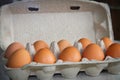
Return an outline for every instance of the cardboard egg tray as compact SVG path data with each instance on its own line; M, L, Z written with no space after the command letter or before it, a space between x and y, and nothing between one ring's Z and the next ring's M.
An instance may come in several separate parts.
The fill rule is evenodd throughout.
M86 74L87 75L94 77L95 76L99 76L99 75L103 70L107 70L109 73L116 74L120 74L120 70L119 69L120 65L120 61L119 57L118 59L113 58L109 56L105 56L107 57L103 60L105 61L88 60L87 58L81 58L83 59L79 62L64 62L61 60L59 58L55 64L44 64L40 63L32 62L31 63L24 66L20 68L9 68L5 66L6 72L11 79L14 80L28 80L28 77L32 75L36 75L38 79L43 80L51 80L54 74L59 73L66 79L74 79L77 75L79 72L84 71ZM53 44L53 43L56 44L55 42L53 42L51 46L54 47L55 48L50 50L55 51L54 53L56 57L59 55L57 51L57 50L56 46L52 46ZM28 52L32 53L32 51L30 51L30 47L32 50L32 45L31 47L29 43L29 47L27 44L27 49L29 48ZM4 63L5 65L7 61L8 60L3 57L2 56ZM34 57L34 54L33 55Z
M10 44L15 41L18 41L26 45L26 43L32 43L37 40L44 40L49 43L47 44L52 44L51 42L54 41L58 41L62 39L66 39L73 43L81 38L85 37L89 39L93 42L98 44L101 38L105 36L109 37L112 40L114 40L111 21L110 13L108 5L103 3L99 3L94 1L90 1L84 0L86 1L78 0L31 0L29 1L23 1L17 2L3 6L1 7L0 20L0 45L3 50L6 50L9 44ZM108 56L104 61L96 61L94 60L90 61L86 59L82 59L82 61L73 63L74 62L64 62L60 60L59 60L54 64L49 65L47 64L40 64L33 62L30 64L26 65L21 68L9 68L5 67L6 71L6 72L12 80L28 80L28 76L32 74L32 75L36 75L38 79L43 80L50 80L53 76L56 73L60 73L64 76L63 77L67 79L77 77L75 76L79 73L77 72L83 71L88 75L94 76L98 76L103 69L108 70L108 72L115 74L120 74L120 59L115 59ZM56 47L53 42L53 49L56 53L57 54ZM32 48L30 48L31 53L32 55Z

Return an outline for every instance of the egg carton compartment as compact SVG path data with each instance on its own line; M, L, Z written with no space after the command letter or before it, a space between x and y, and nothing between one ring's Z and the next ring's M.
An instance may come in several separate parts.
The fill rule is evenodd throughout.
M86 37L93 41L93 42L98 43L101 38L105 36L109 37L112 41L114 38L112 28L110 13L108 5L103 3L99 3L94 1L66 0L34 0L30 1L24 2L21 1L6 5L1 7L0 22L0 45L3 50L6 50L9 44L10 44L15 41L19 41L25 45L28 43L26 48L31 54L31 56L34 56L34 50L30 43L32 43L37 40L41 39L42 40L46 40L51 46L50 48L57 58L59 54L59 50L57 46L55 41L57 41L61 39L66 39L73 43L75 47L77 47L81 52L81 45L75 42L75 45L73 41L78 40L78 38ZM116 59L109 57L105 57L107 58L103 61L89 61L86 59L84 59L80 62L64 62L60 60L59 60L54 64L50 65L46 64L40 64L33 62L30 64L26 65L21 68L13 69L15 68L9 68L5 67L7 73L12 80L27 80L29 75L32 73L37 76L38 79L43 80L50 80L57 72L62 74L63 77L67 79L73 79L80 71L84 71L87 75L94 76L98 76L101 72L103 69L108 70L108 72L115 74L120 74L120 59ZM5 60L3 56L3 60L6 64L6 58Z

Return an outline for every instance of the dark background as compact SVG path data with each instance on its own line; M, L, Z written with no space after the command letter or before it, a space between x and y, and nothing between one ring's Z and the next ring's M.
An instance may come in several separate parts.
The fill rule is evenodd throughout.
M116 40L120 40L120 0L95 0L95 1L107 3L109 5L111 13L112 21L113 28L114 34L114 39ZM14 1L12 0L0 0L0 6L4 5L5 4L11 3ZM19 0L19 1L20 1L21 0Z

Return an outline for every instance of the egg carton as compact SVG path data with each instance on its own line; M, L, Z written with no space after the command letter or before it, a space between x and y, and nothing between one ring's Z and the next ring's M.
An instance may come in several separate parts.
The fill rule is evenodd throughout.
M120 65L120 61L119 57L118 59L113 58L109 56L105 56L107 57L103 60L105 61L88 60L87 58L81 58L83 59L79 62L63 62L63 61L59 59L56 60L58 61L54 64L44 64L40 63L32 62L31 63L26 65L21 68L9 68L5 66L6 72L11 79L14 80L28 80L28 77L31 75L36 75L38 79L43 80L51 80L54 74L58 73L62 73L61 74L64 78L65 79L74 79L77 75L78 73L82 71L82 72L84 71L87 75L95 77L93 76L99 76L99 75L103 70L107 70L109 73L116 74L120 74L120 69L119 71ZM51 44L50 48L51 50L58 59L58 56L60 53L59 48L57 44L57 42L53 41ZM26 48L30 53L32 57L33 58L35 54L35 50L32 44L28 43L26 46ZM83 49L81 44L77 42L76 41L74 45L80 52L84 50L81 49ZM3 57L3 61L5 62L5 65L7 61L8 60ZM104 48L103 50L105 50Z
M36 41L37 40L44 40L50 44L51 44L51 49L55 54L56 58L58 56L59 52L56 42L51 42L54 41L52 40L57 41L61 39L66 39L70 41L76 47L81 51L81 45L75 42L75 45L74 41L79 39L85 37L89 39L98 44L100 39L105 36L109 37L112 40L114 40L111 21L110 13L108 5L106 4L93 1L73 0L31 0L27 1L23 1L17 2L3 6L1 7L0 22L0 44L1 48L5 51L9 44L10 45L13 41L18 41L22 43L26 46L26 42L27 43L27 50L31 53L32 57L34 54L34 50L30 43L32 43ZM104 61L96 61L94 60L90 61L86 59L82 59L82 61L73 63L74 62L63 62L62 60L58 60L55 64L42 64L33 62L20 68L9 68L5 66L6 72L12 80L28 80L28 76L31 75L35 75L41 80L50 80L53 76L53 75L57 73L61 73L65 79L77 77L75 76L79 73L77 72L83 71L88 75L94 76L98 76L103 69L108 70L108 72L115 74L120 74L120 59L115 59L108 56ZM5 64L7 60L3 58Z

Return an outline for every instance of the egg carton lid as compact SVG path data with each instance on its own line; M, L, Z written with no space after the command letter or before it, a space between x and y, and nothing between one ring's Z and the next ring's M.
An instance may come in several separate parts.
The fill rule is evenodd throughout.
M113 41L113 34L111 20L109 8L107 4L97 2L93 1L89 1L85 0L86 1L80 0L31 0L29 1L21 1L9 4L1 7L0 16L0 45L3 50L5 50L8 46L10 44L15 41L18 41L24 44L25 46L27 42L28 42L32 43L37 40L45 40L49 44L53 41L58 41L61 39L66 39L70 41L72 43L77 40L83 37L89 38L91 40L96 43L100 40L99 39L105 36L110 37Z

